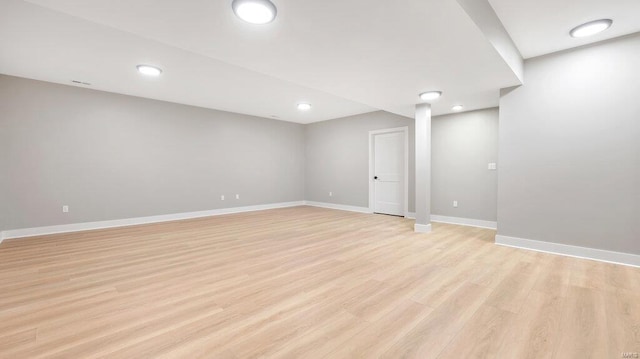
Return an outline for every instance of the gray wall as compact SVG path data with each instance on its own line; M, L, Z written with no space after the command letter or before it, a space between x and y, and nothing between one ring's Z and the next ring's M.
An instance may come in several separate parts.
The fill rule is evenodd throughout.
M0 75L0 181L1 187L0 214L2 230L175 213L300 200L304 200L304 126L296 124L61 85ZM65 204L70 206L70 213L63 214L60 207ZM226 201L219 200L221 193L226 195ZM240 194L240 200L235 199L235 193Z
M489 170L487 166L489 162L497 162L498 150L498 108L489 109L432 117L432 131L431 214L492 221L497 221L497 171ZM458 200L458 208L453 207L453 200Z
M498 127L498 110L495 108L436 117L432 118L431 214L496 221L497 185L496 171L487 171L487 163L497 161ZM368 155L368 132L372 130L408 126L409 130L409 212L415 212L414 120L380 111L371 113L315 123L306 126L306 171L305 200L363 207L368 207ZM459 202L459 208L452 208L453 199ZM331 190L333 197L328 197Z
M525 85L511 90L503 90L500 102L499 156L500 160L498 210L499 234L508 236L623 252L640 254L640 65L640 33L592 46L532 59L525 62Z
M305 188L306 200L363 207L368 207L369 195L368 189L369 181L369 165L368 132L372 130L409 126L409 201L408 205L409 211L414 212L414 180L415 176L413 163L414 159L414 120L382 111L369 113L310 124L305 127L306 157L306 183ZM329 191L333 192L333 197L329 197Z

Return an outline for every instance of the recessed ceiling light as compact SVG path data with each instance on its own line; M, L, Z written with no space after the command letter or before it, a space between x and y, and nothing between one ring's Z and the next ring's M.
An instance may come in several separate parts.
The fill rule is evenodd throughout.
M232 7L235 14L244 21L254 24L266 24L271 22L275 19L277 12L275 5L270 0L233 0Z
M152 76L159 76L162 72L163 71L159 68L154 66L148 65L137 65L137 70L141 73L145 75Z
M307 111L311 109L311 105L307 103L300 103L297 105L297 109L303 111Z
M430 91L428 92L422 93L418 96L423 100L433 100L439 98L442 94L442 92L440 91Z
M454 105L452 108L453 111L461 111L463 108L463 106L461 105Z
M609 28L612 24L612 19L601 19L585 23L574 28L570 32L571 37L585 37L593 35L603 31Z

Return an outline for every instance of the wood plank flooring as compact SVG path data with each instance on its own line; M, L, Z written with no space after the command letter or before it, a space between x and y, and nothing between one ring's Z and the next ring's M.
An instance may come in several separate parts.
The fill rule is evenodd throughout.
M0 358L488 358L620 358L623 353L640 353L640 269L497 246L493 242L495 231L435 223L431 234L413 234L411 220L391 216L362 214L309 207L297 207L140 226L9 240L0 245Z

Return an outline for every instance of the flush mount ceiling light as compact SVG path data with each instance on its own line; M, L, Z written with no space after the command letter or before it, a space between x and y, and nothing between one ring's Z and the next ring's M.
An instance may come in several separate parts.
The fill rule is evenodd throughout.
M232 7L234 12L240 19L253 24L266 24L271 22L275 19L277 12L275 5L270 0L233 0Z
M297 109L303 111L307 111L311 109L311 105L307 103L300 103L297 105Z
M610 19L601 19L585 23L574 28L570 31L570 35L577 38L590 36L601 32L607 29L611 26L613 21Z
M433 100L439 98L442 94L442 92L440 91L428 91L430 92L425 92L420 94L419 97L423 100Z
M148 76L152 76L156 77L160 75L163 71L159 68L154 66L148 65L137 65L137 69L140 73Z
M463 108L463 106L461 105L454 105L452 108L453 111L461 111Z

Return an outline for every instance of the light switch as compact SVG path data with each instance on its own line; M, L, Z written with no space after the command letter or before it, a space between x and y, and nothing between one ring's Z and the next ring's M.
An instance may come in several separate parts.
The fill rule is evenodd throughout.
M497 168L497 164L495 163L488 163L488 169L491 170L496 170Z

